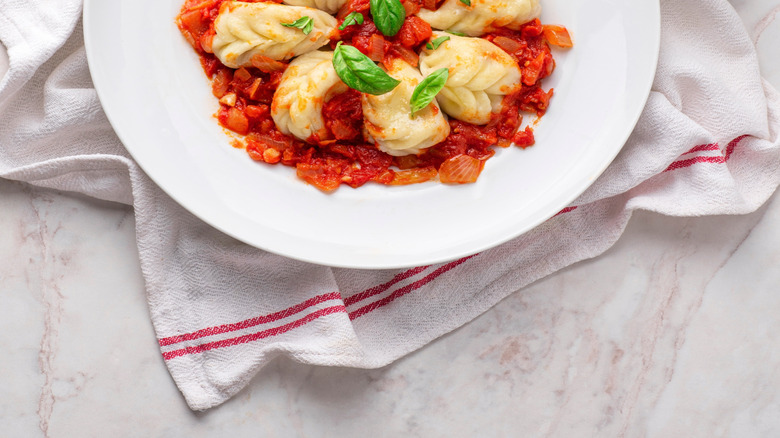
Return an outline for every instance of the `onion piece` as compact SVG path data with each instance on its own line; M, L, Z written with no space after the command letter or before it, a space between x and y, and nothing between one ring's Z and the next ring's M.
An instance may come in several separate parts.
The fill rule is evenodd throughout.
M520 42L503 36L496 36L492 41L495 45L499 47L509 54L514 54L523 49Z
M393 48L400 56L405 62L409 64L413 67L418 67L419 61L419 56L412 50L402 46L398 45L394 45Z
M276 71L281 71L286 70L287 64L281 62L260 54L253 55L250 61L254 67L266 73L270 73Z
M234 107L236 103L237 98L236 94L231 92L226 94L221 98L219 100L220 103L231 107Z
M385 40L383 36L378 34L372 34L369 41L368 47L368 51L367 56L371 59L376 62L381 62L385 55Z
M543 37L551 44L563 48L570 48L574 46L570 35L568 31L565 27L557 25L543 25Z
M434 167L428 166L430 167L417 168L395 171L393 178L388 184L391 185L407 185L425 182L434 179L438 173Z
M450 158L443 162L439 169L440 182L444 183L462 184L475 182L481 172L484 162L470 156L461 154Z

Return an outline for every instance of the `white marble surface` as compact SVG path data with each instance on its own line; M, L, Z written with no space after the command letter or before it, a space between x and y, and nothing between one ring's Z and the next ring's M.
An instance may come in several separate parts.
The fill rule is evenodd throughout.
M780 436L780 226L780 194L754 214L740 217L670 218L639 212L618 244L599 258L576 265L515 294L472 323L384 369L370 371L303 366L287 360L275 360L242 393L221 407L197 415L188 409L166 371L148 316L135 244L132 210L126 207L0 180L0 303L0 437L249 436L500 436L757 437ZM758 44L764 75L779 89L780 0L732 0Z

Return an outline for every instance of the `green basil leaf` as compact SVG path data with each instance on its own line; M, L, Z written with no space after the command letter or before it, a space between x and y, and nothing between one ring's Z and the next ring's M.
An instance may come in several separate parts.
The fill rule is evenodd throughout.
M298 28L302 30L304 34L308 35L313 29L313 19L308 16L304 16L291 23L280 23L283 25L281 26Z
M406 14L403 6L399 0L370 0L370 11L373 17L374 23L381 33L387 36L394 36L400 29L405 19Z
M364 20L364 16L360 12L353 11L345 17L343 23L337 28L344 31L347 26L355 25L359 25L363 24Z
M467 6L471 6L471 1L469 0L458 0L462 3Z
M453 35L460 36L466 36L466 34L461 32L446 30L444 31Z
M447 68L440 68L432 73L420 82L414 89L410 100L411 114L413 118L415 113L427 107L441 90L447 82L449 74Z
M387 93L396 87L401 82L391 77L370 59L353 46L343 45L340 41L336 47L333 55L332 64L337 74L347 86L361 92L374 95L379 95Z
M426 43L426 48L429 50L437 50L440 45L449 40L450 40L450 36L442 36L432 40L428 43Z

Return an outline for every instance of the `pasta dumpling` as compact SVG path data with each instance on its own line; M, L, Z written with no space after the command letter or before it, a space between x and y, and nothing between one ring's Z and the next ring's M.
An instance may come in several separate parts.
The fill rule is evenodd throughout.
M410 102L412 93L423 77L417 69L400 59L394 59L384 66L387 73L392 77L402 82L391 91L381 95L361 94L364 119L364 135L368 141L377 145L379 149L391 155L398 156L415 154L444 140L450 134L450 128L446 118L435 101L415 114L413 119L411 115Z
M336 19L323 11L310 8L267 3L226 2L222 6L214 23L215 33L212 44L212 50L223 64L234 69L250 65L252 56L260 54L276 60L288 59L317 49L329 42L330 35L338 24ZM282 23L292 23L305 16L311 17L313 24L313 29L308 35L303 33L301 29L283 26Z
M435 50L424 50L420 56L420 70L425 76L441 68L447 68L449 72L448 80L436 98L441 107L448 116L467 122L479 125L488 123L493 112L499 112L503 96L520 90L522 74L519 67L512 57L495 45L485 39L447 35L451 38ZM447 34L435 32L431 38L439 37Z
M301 6L319 9L329 13L330 14L336 14L339 10L346 2L346 0L283 0L283 3L288 4L286 5Z
M455 31L472 36L478 36L492 31L499 27L507 27L515 30L522 25L540 16L541 10L540 0L471 0L471 7L458 0L445 0L443 4L435 11L422 8L417 14L421 18L426 21L435 29Z
M306 140L314 134L319 134L322 140L325 136L320 133L325 127L322 115L323 104L336 95L347 91L347 87L336 74L332 64L333 52L329 51L314 51L300 56L291 62L282 77L279 85L274 95L271 110L271 115L278 129L285 134L291 134L299 139Z

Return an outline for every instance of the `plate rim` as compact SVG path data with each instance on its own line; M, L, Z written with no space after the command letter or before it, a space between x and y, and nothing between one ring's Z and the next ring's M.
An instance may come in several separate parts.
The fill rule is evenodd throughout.
M492 240L449 255L423 257L411 262L367 262L362 259L360 264L335 260L324 260L287 248L270 248L228 228L199 207L183 201L155 176L155 172L149 172L144 162L127 144L121 123L115 120L106 102L104 79L96 72L97 54L91 38L92 8L93 0L84 0L82 15L85 49L88 64L94 87L108 120L124 147L143 172L165 193L179 205L210 226L231 237L256 248L289 258L309 263L340 268L366 269L370 270L407 268L415 266L443 263L480 253L519 237L547 221L568 206L590 187L608 168L623 148L632 133L642 114L651 93L660 53L661 33L661 21L660 0L649 0L648 7L652 3L653 17L652 52L647 53L654 60L648 81L644 85L641 91L641 106L638 101L634 114L626 119L631 121L622 127L620 147L613 148L611 156L606 156L599 168L592 171L593 177L591 181L570 192L568 196L560 196L565 202L557 202L554 211L526 224L512 233L508 233L497 240Z

